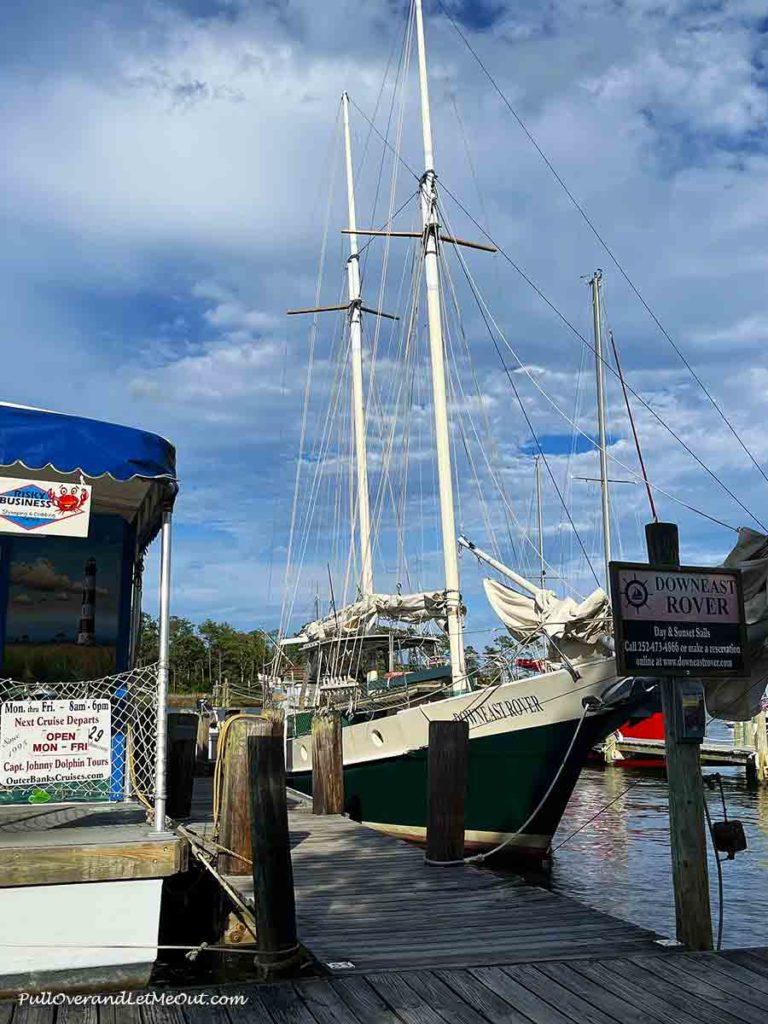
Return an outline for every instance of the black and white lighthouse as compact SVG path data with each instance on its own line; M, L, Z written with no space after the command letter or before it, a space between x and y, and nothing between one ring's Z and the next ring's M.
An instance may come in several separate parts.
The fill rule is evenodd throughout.
M96 589L96 573L97 569L95 560L92 556L86 561L84 573L81 611L77 639L77 645L91 645L95 643L95 611Z

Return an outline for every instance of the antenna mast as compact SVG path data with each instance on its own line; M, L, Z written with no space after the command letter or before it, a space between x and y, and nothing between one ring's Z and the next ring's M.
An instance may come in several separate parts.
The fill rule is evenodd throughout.
M456 693L468 690L465 665L453 489L449 426L448 421L438 258L439 223L437 217L437 191L434 164L422 5L422 0L415 0L417 39L425 171L420 183L420 195L424 234L424 266L431 360L438 477L447 610L447 624L450 649L453 688Z
M349 97L345 91L342 96L345 147L350 256L347 262L353 412L357 478L357 499L359 538L361 558L361 591L366 595L373 593L373 580L367 464L366 425L364 403L362 352L362 307L356 213L349 115Z
M601 293L602 271L597 269L589 282L592 292L594 343L596 368L596 382L600 468L600 479L602 506L602 517L606 592L609 587L609 565L611 558L611 538L610 501L607 456L607 445L605 419L604 370L602 335L602 318Z

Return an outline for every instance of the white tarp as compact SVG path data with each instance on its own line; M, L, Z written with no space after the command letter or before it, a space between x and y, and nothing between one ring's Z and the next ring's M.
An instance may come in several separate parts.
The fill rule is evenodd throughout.
M751 659L751 669L749 677L730 677L726 679L704 680L705 696L708 713L713 717L729 721L748 721L758 713L768 677L768 651L765 640L768 629L768 536L748 528L740 528L737 543L723 562L723 567L739 569L741 573Z
M308 623L301 629L301 636L310 641L314 641L347 636L361 636L374 630L376 620L380 617L414 624L423 622L444 620L446 615L446 599L444 591L396 595L371 594L319 620Z
M710 716L728 721L747 721L757 715L768 677L768 536L748 528L741 528L737 543L723 563L723 567L741 570L750 645L751 667L750 676L703 680L707 709ZM580 604L570 598L560 599L550 590L538 590L535 597L527 597L492 579L484 579L484 589L489 602L512 635L524 642L542 634L553 640L556 650L570 657L580 650L585 651L599 643L609 627L610 605L604 590L596 590Z
M550 590L538 590L534 597L526 597L493 579L487 578L483 580L484 589L491 606L513 636L522 641L527 641L542 633L554 641L573 641L590 646L596 645L604 635L608 627L609 602L606 593L601 589L597 589L579 604L570 597L560 599Z

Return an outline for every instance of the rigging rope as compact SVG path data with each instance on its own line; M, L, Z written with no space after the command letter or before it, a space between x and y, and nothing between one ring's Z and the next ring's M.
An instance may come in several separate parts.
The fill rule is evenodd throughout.
M449 195L462 211L498 251L505 260L576 337L597 357L594 347L545 293L535 283L483 226L467 209L447 185L441 180L441 190ZM768 529L755 514L745 506L727 486L682 439L635 389L627 383L627 389L660 424L670 435L696 462L760 527L764 532ZM719 525L736 532L736 528L690 505L665 491L657 485L652 485L658 491L689 510ZM396 154L401 163L418 179L418 175L400 155ZM603 365L616 377L616 370L603 358ZM374 125L373 129L390 149L391 146ZM367 115L358 105L354 104L359 113L368 121ZM595 440L588 438L593 445Z
M483 302L481 301L462 254L457 252L459 262L498 356L525 421L546 469L549 477L573 532L577 539L588 566L597 586L600 587L600 582L586 548L576 527L575 523L535 430L520 395L512 375L507 367L494 333L487 317Z
M636 450L646 490L653 522L658 522L658 517L653 496L652 488L649 481L638 434L627 391L613 331L609 329L609 337L619 378L621 385L627 413L633 436Z
M564 192L630 288L719 415L759 473L768 483L768 476L706 386L632 280L614 252L602 236L582 205L577 200L560 174L542 149L525 123L510 102L441 0L437 0L438 5L466 46L499 96Z
M476 300L482 305L500 337L520 368L555 411L595 448L600 449L599 443L574 422L541 386L514 350L477 290L463 257L458 254ZM764 531L768 529L702 461L642 397L627 383L627 388L697 462L722 488ZM597 358L594 347L538 288L497 244L499 251L543 299L569 328ZM737 528L691 505L660 486L652 483L652 488L688 510L736 533ZM618 459L614 453L607 451L608 456L618 465L637 479L642 479L639 474ZM467 210L459 203L460 208L470 217L478 228L483 229ZM617 376L615 369L607 361L601 360L613 375ZM444 184L442 188L458 202L448 188ZM509 370L502 358L502 367L509 376ZM487 235L488 239L493 242L491 236Z
M497 249L499 253L574 335L579 339L596 358L598 357L593 344L588 340L509 255L504 249L481 225L443 182L442 191L446 192L473 223ZM703 461L636 390L627 383L626 388L699 465L739 506L744 512L758 524L763 531L768 531L767 527L760 520ZM653 484L654 489L699 515L736 532L736 528L713 517L677 498L657 485ZM497 325L497 330L523 370L530 377L526 367L516 356ZM567 421L567 417L551 400L532 377L533 383ZM600 357L605 368L616 378L616 370L608 361ZM608 452L609 456L626 470L639 478L637 474L617 460L615 456ZM599 448L595 441L584 432L580 431L595 447Z
M287 625L286 613L288 600L288 589L292 560L304 448L306 442L309 402L318 329L318 314L314 313L309 334L309 353L300 433L299 452L297 460L286 560L285 582L279 634L283 635ZM333 196L338 165L339 147L336 145L330 178L325 219L315 292L315 306L319 306L324 272ZM341 101L338 107L333 137L338 138L341 121Z

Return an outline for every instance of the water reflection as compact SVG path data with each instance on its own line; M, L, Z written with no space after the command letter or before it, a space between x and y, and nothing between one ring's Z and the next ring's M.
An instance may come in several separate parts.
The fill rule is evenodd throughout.
M674 908L671 878L666 781L663 774L613 767L585 768L554 841L555 853L549 885L552 889L577 898L601 910L669 936L674 936ZM723 864L725 903L723 947L768 945L768 914L764 908L762 888L768 880L768 787L748 789L742 768L711 769L705 766L705 775L721 772L728 817L742 819L749 849ZM714 857L710 849L710 873L713 927L717 928L718 901ZM723 819L720 790L706 792L713 821ZM613 800L617 801L587 825L583 824Z

